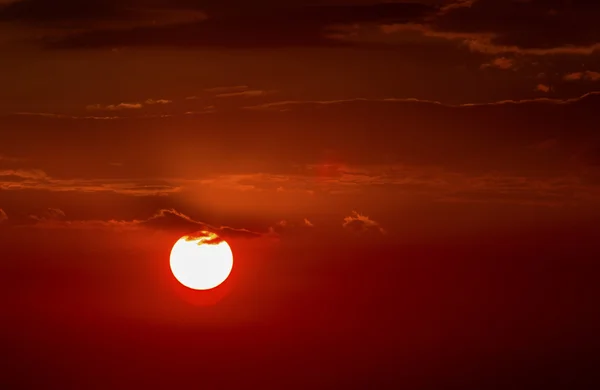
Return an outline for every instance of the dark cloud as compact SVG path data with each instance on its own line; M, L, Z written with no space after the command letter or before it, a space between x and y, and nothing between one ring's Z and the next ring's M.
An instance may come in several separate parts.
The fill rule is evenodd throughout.
M600 81L600 72L592 71L586 70L588 71L576 72L575 72L567 74L563 77L565 81L577 81L581 80L588 81Z
M123 28L138 25L157 25L196 20L204 18L200 12L204 1L193 1L180 0L176 1L156 0L124 0L120 1L110 0L90 0L83 2L75 0L17 0L0 6L0 21L12 21L57 28L66 28L85 29L99 27Z
M134 225L157 230L162 230L180 234L187 234L191 237L198 238L199 232L205 231L211 233L215 233L222 238L257 238L262 236L262 234L244 229L238 229L225 226L217 227L195 220L184 214L173 209L162 209L146 220L130 222Z
M264 234L241 228L234 228L227 226L214 226L194 219L174 209L161 209L146 219L122 220L69 220L61 209L50 208L37 215L30 215L26 221L20 221L14 226L29 226L33 225L40 228L99 229L133 230L144 229L167 232L176 235L194 238L203 237L215 238L215 234L222 238L259 238Z
M308 233L312 231L315 226L308 218L306 218L299 220L281 220L269 228L269 233L272 235L281 237L287 235L303 235Z
M466 3L468 6L455 7L444 12L432 21L432 26L435 31L449 33L490 34L489 44L499 47L509 47L513 46L522 49L549 49L574 46L590 46L600 43L600 26L597 22L597 16L600 12L600 3L583 0L566 1L554 0L507 1L502 0L479 0Z
M39 22L49 22L91 20L131 17L133 14L127 11L126 1L121 2L98 0L88 0L84 2L75 0L60 0L56 1L38 0L20 0L0 7L0 20Z
M140 226L147 227L153 229L162 230L177 231L190 232L208 228L208 226L200 222L194 220L184 214L172 209L168 210L164 209L158 211L156 214L146 220L136 222Z
M124 180L120 179L108 180L86 179L73 179L57 178L49 176L45 171L38 169L0 169L0 189L10 191L29 190L59 192L81 192L85 193L96 192L108 192L138 196L163 196L169 193L177 192L181 189L178 186L154 180Z
M93 0L85 3L73 0L22 0L0 7L0 20L26 22L57 27L64 31L59 34L51 34L44 39L46 46L58 48L79 48L139 46L198 47L227 47L231 48L301 46L337 46L358 45L390 47L383 37L370 42L348 38L349 32L375 25L383 26L383 32L416 31L425 36L463 42L472 50L490 54L519 53L536 55L555 54L590 54L600 49L600 29L596 20L600 10L598 2L579 0L566 2L557 0L547 1L538 0L524 1L481 0L381 2L330 2L323 4L305 1L295 1L282 5L272 1L246 3L193 0L180 0L173 2L158 0L143 2L134 0L118 1Z
M551 86L541 83L535 87L535 89L536 91L544 93L548 93L551 92Z
M241 228L234 228L226 226L220 226L217 231L220 235L224 237L237 238L258 238L263 236L263 234L258 232L254 232L247 229Z
M383 21L399 22L422 16L432 8L426 5L411 1L403 2L343 2L323 4L307 1L292 1L282 5L276 1L234 2L224 2L212 0L152 0L148 1L130 0L90 0L83 3L76 0L19 0L0 7L0 20L9 20L39 22L55 21L66 23L82 20L110 20L119 19L132 20L149 10L205 10L211 17L222 21L228 19L237 20L264 17L268 14L273 15L266 20L272 20L293 16L305 22L320 25L339 23L343 24L360 22Z
M62 220L66 218L65 212L60 209L54 208L48 208L41 213L37 215L30 215L29 219L39 222L51 221L55 221Z
M23 20L35 22L51 22L65 28L75 25L79 29L68 35L54 35L47 37L46 44L51 47L65 48L82 47L158 46L181 47L258 47L305 46L342 46L347 45L335 37L337 27L359 23L404 23L410 21L418 22L433 9L429 6L413 2L345 5L323 5L319 6L298 4L281 5L265 2L225 6L216 2L178 2L171 4L164 2L143 5L130 3L96 1L91 4L64 0L56 4L39 0L26 0L0 9L0 18L6 20ZM140 24L138 20L148 9L153 8L177 10L186 9L206 10L209 18L198 23L184 20L178 23L174 18L171 23ZM89 19L95 21L87 31L82 31L81 22ZM130 27L122 23L114 29L114 20L131 20ZM160 21L160 13L154 18Z
M483 69L490 68L494 68L502 70L505 70L514 69L515 65L515 61L512 59L504 57L499 57L492 60L492 61L488 63L482 64L481 68Z

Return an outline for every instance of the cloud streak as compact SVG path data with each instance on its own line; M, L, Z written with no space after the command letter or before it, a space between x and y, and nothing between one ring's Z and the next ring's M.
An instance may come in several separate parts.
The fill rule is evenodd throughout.
M70 192L70 191L87 193L102 192L110 192L120 194L136 196L162 196L178 192L180 191L180 187L165 183L159 183L146 180L112 180L90 179L59 179L51 177L41 170L37 169L0 169L0 189L8 191L29 190L60 192Z
M141 103L120 103L118 104L102 105L98 104L94 104L86 106L86 109L92 111L111 111L130 110L134 110L141 109L144 105Z
M511 59L504 57L500 57L493 59L491 62L480 65L482 69L490 68L494 68L502 70L507 70L512 69L515 67L515 63L513 59Z
M600 51L600 42L592 42L585 44L569 44L552 46L548 47L547 43L542 40L539 43L540 47L532 46L522 46L518 44L502 43L498 34L490 32L486 29L469 31L454 31L442 29L438 29L434 26L429 24L422 24L406 23L404 24L382 24L380 27L382 33L389 35L404 33L412 33L416 32L425 37L448 41L460 42L462 46L473 52L491 55L503 55L512 54L538 56L564 55L573 56L577 55L584 56L588 56Z
M566 81L577 81L581 80L590 81L600 81L600 72L591 71L587 71L570 73L565 75L563 78Z
M216 95L215 97L220 98L225 98L242 97L244 98L259 97L267 95L274 93L274 91L252 90L247 90L243 91L235 92L221 93Z
M120 154L138 148L145 154L162 147L177 165L159 177L154 176L157 169L164 169L149 159L147 168L132 168L128 161L118 173L126 176L129 169L140 169L134 174L116 179L70 179L69 169L54 177L39 169L1 169L0 188L4 190L35 190L56 192L113 193L135 196L164 196L185 197L190 194L246 194L251 198L260 194L275 200L323 199L376 192L385 189L403 196L417 196L432 202L466 201L520 204L565 205L598 200L598 147L600 143L593 119L600 97L599 93L591 93L575 99L546 98L453 106L413 99L361 99L306 101L283 101L251 106L247 110L219 111L203 117L167 118L148 121L115 121L103 128L110 135L127 133L131 143L121 147ZM36 129L51 126L61 129L62 138L70 140L69 149L57 140L51 146L81 163L80 156L74 150L87 145L87 138L81 136L82 122L50 118L27 118L20 130L39 137ZM208 129L229 141L216 148L210 137L200 143L187 142L198 135L198 128ZM154 135L169 128L169 137L158 143L147 137L148 125ZM106 151L97 156L107 162L116 160L113 146L106 142ZM324 147L330 148L340 155L337 162L320 156ZM193 163L180 156L182 146L194 158ZM248 131L248 123L261 129L260 136ZM10 152L20 156L31 146L23 145L21 150L14 149ZM552 140L551 147L533 147ZM7 118L9 127L15 126L14 118ZM115 175L115 169L103 171ZM285 132L280 126L286 122Z
M41 217L30 218L36 222L36 227L40 228L57 229L63 228L80 229L101 229L134 230L144 229L156 231L162 231L178 235L192 235L197 232L203 231L207 231L215 233L224 239L243 238L248 239L264 237L262 233L255 232L242 228L235 228L227 226L214 226L194 219L174 209L161 209L147 219L139 220L66 220L66 215L60 210L54 209L50 209Z

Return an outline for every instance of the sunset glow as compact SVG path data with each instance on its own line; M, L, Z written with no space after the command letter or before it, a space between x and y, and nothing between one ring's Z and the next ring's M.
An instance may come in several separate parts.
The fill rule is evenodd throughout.
M0 390L24 389L391 390L599 390L600 314L600 0L0 0L0 284L3 363Z

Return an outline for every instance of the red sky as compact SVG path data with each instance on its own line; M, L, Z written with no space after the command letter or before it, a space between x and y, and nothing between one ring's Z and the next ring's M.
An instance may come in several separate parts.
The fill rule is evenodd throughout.
M195 0L89 0L0 0L0 284L5 312L0 341L7 346L8 370L0 378L5 388L85 388L188 387L339 388L588 389L594 378L592 352L598 346L597 287L600 204L600 139L596 122L600 99L600 6L584 1L407 0L384 3L368 0L222 2ZM173 280L168 268L169 250L180 236L208 228L228 240L236 261L227 296L213 306L194 306Z

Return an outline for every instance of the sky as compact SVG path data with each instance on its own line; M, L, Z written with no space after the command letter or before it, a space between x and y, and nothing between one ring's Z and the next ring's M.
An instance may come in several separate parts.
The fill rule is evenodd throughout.
M7 357L0 381L5 388L235 388L258 385L263 388L544 389L590 389L597 383L594 352L600 347L597 284L600 230L600 137L596 122L600 99L600 4L575 0L412 0L385 2L368 0L290 1L131 0L0 0L0 303L4 310L0 339ZM213 231L229 243L235 259L231 276L209 299L179 285L169 270L169 251L180 237L202 230Z

